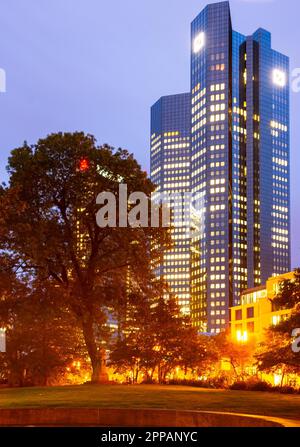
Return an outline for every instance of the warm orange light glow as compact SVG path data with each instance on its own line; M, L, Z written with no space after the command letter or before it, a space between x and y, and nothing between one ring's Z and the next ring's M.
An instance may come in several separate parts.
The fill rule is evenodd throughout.
M80 161L79 165L79 169L82 173L83 172L89 169L90 165L89 160L86 158L82 158Z
M248 335L247 331L243 331L243 332L239 330L236 333L236 338L238 342L247 342L248 340Z

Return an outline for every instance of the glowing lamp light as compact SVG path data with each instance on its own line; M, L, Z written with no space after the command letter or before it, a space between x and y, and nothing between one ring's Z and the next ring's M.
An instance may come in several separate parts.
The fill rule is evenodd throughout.
M84 158L80 160L79 165L79 170L82 172L84 172L88 170L90 166L89 160L86 158Z
M286 77L286 73L278 69L274 69L273 72L272 76L274 84L280 87L284 87L285 86L287 81Z
M273 379L274 385L277 386L281 384L282 380L282 375L280 374L274 374Z
M247 342L248 338L248 334L247 331L243 331L243 332L239 330L236 333L236 338L238 342Z
M205 36L204 32L200 32L195 38L193 42L193 52L196 53L200 52L203 47L204 47L205 43Z

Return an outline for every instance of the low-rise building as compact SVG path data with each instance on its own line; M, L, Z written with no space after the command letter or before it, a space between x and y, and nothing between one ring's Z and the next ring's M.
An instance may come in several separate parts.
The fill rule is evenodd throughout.
M283 281L293 279L294 273L290 272L279 276L269 278L265 285L245 290L241 295L241 304L230 308L230 325L232 337L237 341L248 341L251 337L255 337L255 341L258 343L262 342L264 338L264 332L269 326L278 324L283 319L287 318L291 311L290 309L283 309L279 310L274 307L272 300L279 291L280 285Z
M231 336L236 342L245 343L254 341L256 345L264 341L265 331L268 327L272 326L289 317L292 309L279 309L274 306L273 299L278 293L282 282L286 280L292 280L294 277L294 271L281 275L269 278L265 285L245 290L241 295L241 304L230 308L230 326ZM300 386L300 377L295 374L285 374L285 376L280 369L272 373L259 373L261 379L269 382L275 385L283 384L296 386ZM250 374L257 374L257 367L249 365L247 369Z

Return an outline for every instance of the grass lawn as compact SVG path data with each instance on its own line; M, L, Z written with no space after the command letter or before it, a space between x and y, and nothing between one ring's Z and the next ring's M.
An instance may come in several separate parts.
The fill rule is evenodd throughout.
M176 386L141 385L130 386L122 385L86 385L82 386L75 386L40 388L28 388L0 389L0 408L77 407L126 408L149 408L195 410L222 411L290 418L300 420L300 395L285 395L274 393L203 389L190 387Z

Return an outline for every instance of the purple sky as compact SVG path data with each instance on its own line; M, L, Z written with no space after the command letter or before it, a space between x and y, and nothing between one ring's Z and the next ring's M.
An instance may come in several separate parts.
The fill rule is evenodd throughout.
M189 91L189 41L190 23L208 1L195 0L1 0L0 21L0 68L5 69L7 78L7 93L0 93L0 179L6 180L5 167L9 151L26 140L31 143L51 132L81 130L94 134L99 142L126 148L135 155L145 169L149 169L149 107L162 95ZM290 56L292 69L300 66L300 31L299 22L300 0L231 0L233 28L245 34L250 34L260 26L272 32L273 48ZM293 267L300 266L300 152L297 145L300 135L297 119L300 114L300 93L291 92L291 102L292 148L291 152L292 180L292 225Z

